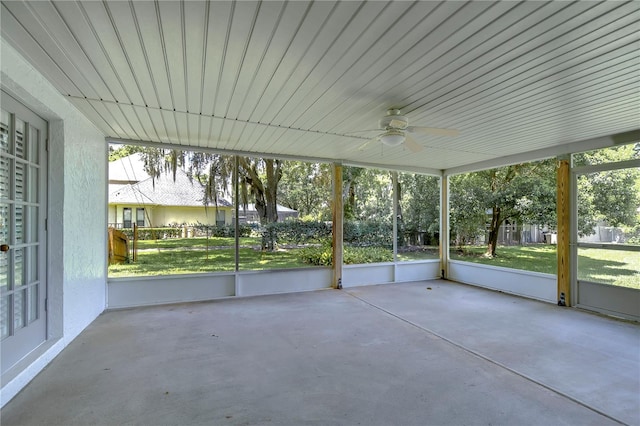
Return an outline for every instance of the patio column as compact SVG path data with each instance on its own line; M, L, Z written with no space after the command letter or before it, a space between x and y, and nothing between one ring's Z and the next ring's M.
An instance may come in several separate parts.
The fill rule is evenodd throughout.
M234 269L237 273L239 270L239 251L240 247L239 240L239 158L236 154L234 157L233 177L234 205L235 214L234 227L234 247L235 251L234 258L234 262L235 264Z
M332 266L332 287L336 289L342 289L342 283L343 249L343 200L342 193L343 189L342 168L342 164L333 163L333 180L332 225L332 257L333 261Z
M441 272L441 278L447 279L449 275L448 270L449 250L450 244L449 237L450 239L449 226L449 177L442 173L440 180L440 225L439 248L439 252Z
M392 221L393 243L392 241L393 261L396 262L398 261L397 257L398 243L398 210L399 196L398 173L396 172L391 172L392 182L392 197L393 201L392 212L393 216ZM394 281L395 279L395 272L394 274Z
M557 288L558 304L562 306L571 306L570 254L570 218L571 214L570 193L570 156L558 157L557 178Z

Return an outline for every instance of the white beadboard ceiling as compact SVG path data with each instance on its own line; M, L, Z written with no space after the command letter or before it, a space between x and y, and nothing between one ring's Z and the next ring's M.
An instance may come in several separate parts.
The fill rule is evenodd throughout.
M1 17L2 37L26 57L60 92L110 138L308 158L318 158L412 170L461 169L529 152L559 152L564 145L640 129L640 2L475 2L241 1L237 2L165 1L2 1ZM352 133L377 127L378 120L392 107L401 109L413 125L458 129L459 137L415 135L424 150L414 154L403 146L392 148L375 141L359 148L377 133Z

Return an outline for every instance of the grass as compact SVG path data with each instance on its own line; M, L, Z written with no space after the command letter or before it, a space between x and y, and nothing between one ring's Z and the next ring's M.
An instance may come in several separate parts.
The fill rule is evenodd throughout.
M109 277L150 276L193 273L234 271L235 259L235 252L233 247L221 249L196 249L180 250L160 249L139 251L137 261L133 263L108 266ZM282 269L286 268L307 267L312 266L301 262L292 250L280 250L276 252L265 252L251 248L241 248L239 252L239 261L240 270Z
M197 238L138 241L138 258L135 263L115 265L109 265L109 277L146 276L233 271L235 262L234 239L230 238L210 237L212 238ZM631 251L579 248L578 269L578 279L614 285L640 289L640 253ZM499 247L495 258L484 257L485 247L466 247L463 252L452 250L451 259L544 273L555 274L557 270L556 246L542 245L529 246L509 246ZM240 270L257 270L299 268L313 266L304 262L298 257L296 248L280 249L274 252L260 251L260 238L242 237L240 241ZM438 258L438 247L431 247L421 251L409 251L398 254L398 261L407 261Z
M397 257L398 261L410 261L432 259L439 259L439 247L430 247L424 250L418 251L398 252Z
M578 254L578 279L588 281L640 289L640 253L631 251L581 248ZM496 258L490 258L484 257L486 247L468 247L462 252L452 250L451 255L452 259L516 269L553 274L557 274L557 262L555 246L541 245L534 245L530 246L510 246L498 247Z
M579 248L578 253L579 257L578 262L578 278L584 280L640 289L640 252L586 248Z
M150 276L215 272L229 272L234 271L235 258L234 251L234 238L217 237L182 238L159 240L138 240L138 256L135 263L109 265L108 272L110 278L137 276ZM260 251L260 237L240 237L239 270L251 270L284 269L310 267L314 266L301 260L297 253L299 249L295 248L281 248L274 252ZM398 254L398 261L409 261L438 258L438 248L430 247L420 251L414 251Z
M151 249L185 249L213 247L234 247L235 241L233 237L212 237L208 238L202 237L196 238L183 238L152 240L138 240L138 250ZM242 237L238 240L241 246L253 246L260 245L260 238L252 237Z

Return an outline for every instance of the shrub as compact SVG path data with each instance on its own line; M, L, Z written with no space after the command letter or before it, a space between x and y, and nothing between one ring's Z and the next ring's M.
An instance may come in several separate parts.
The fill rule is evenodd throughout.
M194 225L189 225L195 229L198 236L204 236L208 235L211 237L235 237L235 229L234 225L207 225L199 223ZM244 224L240 224L238 229L239 233L239 237L248 237L251 235L252 229L249 225Z
M320 221L287 220L282 222L269 223L263 226L261 232L264 247L274 248L275 243L286 244L295 244L319 242L331 236L331 224Z
M367 221L345 221L344 225L343 238L344 243L351 246L362 247L376 246L389 248L393 246L393 226L390 222L369 220Z
M139 227L137 230L138 240L149 240L167 238L179 238L182 234L182 228L170 227L160 227L156 228L146 227L145 228ZM131 240L133 240L133 229L120 229Z
M359 264L372 263L389 262L393 261L393 253L387 249L380 247L351 247L345 246L343 254L343 264ZM299 250L298 255L300 260L306 263L319 266L332 266L332 247L326 244L320 247L308 247Z

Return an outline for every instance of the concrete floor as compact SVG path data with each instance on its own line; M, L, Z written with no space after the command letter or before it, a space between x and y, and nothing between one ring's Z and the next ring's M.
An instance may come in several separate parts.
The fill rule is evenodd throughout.
M104 313L0 412L2 425L144 424L285 425L585 425L640 424L640 325L444 281L428 281L415 283L364 287L339 291L333 290L132 309Z

